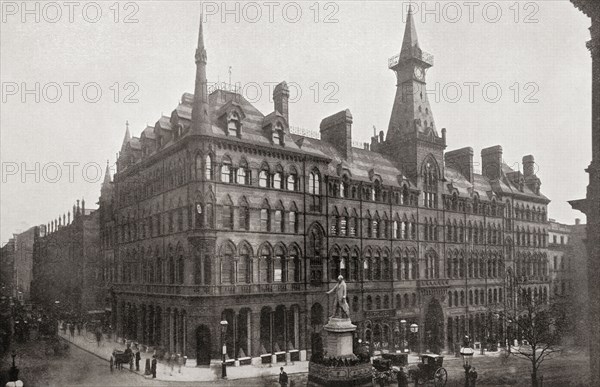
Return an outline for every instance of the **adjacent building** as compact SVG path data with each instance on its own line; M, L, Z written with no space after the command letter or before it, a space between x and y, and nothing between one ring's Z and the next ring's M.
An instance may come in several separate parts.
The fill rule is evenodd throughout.
M572 207L581 211L587 215L586 244L588 255L587 265L589 300L590 298L588 323L589 329L589 350L591 377L591 385L600 385L600 359L597 355L600 351L600 287L596 284L600 283L600 2L581 0L570 0L574 5L591 19L591 40L586 43L592 58L592 112L591 123L592 161L586 170L589 174L589 182L586 199L571 201Z
M35 227L31 227L26 231L19 233L15 233L9 241L3 248L3 256L0 271L0 282L4 288L4 293L9 296L22 303L29 302L30 298L30 289L32 278L33 250Z
M322 328L331 312L332 302L325 294L342 274L347 282L351 316L360 338L373 344L375 350L410 348L439 352L453 347L467 333L480 342L491 336L500 341L508 334L492 317L492 310L511 307L517 294L508 284L519 284L546 301L550 292L547 206L550 200L542 194L533 156L523 156L523 172L512 170L503 160L503 149L497 145L481 150L482 174L474 173L473 148L446 151L446 130L437 128L425 88L426 70L433 66L433 57L420 48L414 23L409 13L400 53L388 61L398 86L387 131L378 133L362 148L353 147L353 115L346 109L321 120L318 136L309 137L290 130L287 83L282 82L273 90L274 110L264 114L231 88L208 88L202 24L195 58L197 67L194 95L186 93L170 116L164 116L133 138L128 127L117 162L117 173L104 181L99 208L103 271L110 290L114 322L119 335L197 359L199 365L221 356L221 344L218 339L222 321L227 321L225 336L227 357L242 364L300 358L320 349ZM415 334L408 329L413 323L419 328Z
M553 295L558 296L565 296L572 294L574 286L574 275L573 277L574 265L572 246L570 243L571 231L572 226L556 222L554 219L550 219L549 226L549 243L548 248L550 263L550 273L552 285ZM578 264L585 264L583 261Z
M85 203L82 199L80 207L78 199L77 205L73 207L73 220L70 212L43 226L36 228L33 259L33 282L32 289L33 297L38 305L48 308L60 308L61 312L83 313L101 308L104 304L104 289L101 280L102 266L100 262L99 229L98 211L85 208Z
M0 296L5 297L13 297L15 292L14 289L14 277L15 266L14 262L15 248L14 238L11 238L0 250Z

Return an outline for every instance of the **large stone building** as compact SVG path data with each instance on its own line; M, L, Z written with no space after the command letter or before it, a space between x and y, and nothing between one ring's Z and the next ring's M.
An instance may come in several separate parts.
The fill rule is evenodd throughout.
M14 297L14 275L15 267L14 262L15 244L14 238L11 238L0 250L0 296L5 297Z
M235 91L218 89L209 92L206 77L207 60L201 24L196 57L197 72L194 95L184 93L176 109L134 138L127 131L117 163L117 174L104 182L100 202L102 252L113 301L112 310L119 335L188 355L203 364L220 355L220 320L227 320L226 340L228 357L242 363L300 358L316 348L332 304L325 294L340 273L347 280L352 322L358 325L358 337L373 343L376 350L402 346L405 337L411 349L438 351L452 348L466 332L480 341L489 334L501 339L505 329L490 319L491 310L512 305L514 292L505 286L505 278L517 278L542 298L549 299L547 199L540 191L540 179L535 175L533 156L523 157L523 173L511 169L503 162L501 146L482 149L483 174L474 173L472 148L446 152L446 130L437 128L425 90L426 70L433 65L433 58L420 49L413 20L408 16L401 52L389 61L398 82L387 134L381 132L362 148L352 147L352 115L348 109L321 120L319 140L290 132L288 90L284 81L274 89L274 110L264 115ZM419 327L417 335L407 332L411 323Z
M32 227L23 232L13 234L13 236L5 246L5 258L3 254L0 271L0 282L5 288L7 294L20 302L28 302L30 299L30 289L32 278L33 250L35 227Z
M33 252L33 269L32 298L38 305L48 308L60 307L62 312L79 313L95 310L104 305L104 289L101 281L102 267L99 254L99 224L98 211L85 208L85 202L77 200L77 205L73 206L73 219L70 212L59 217L46 225L36 227L36 235Z
M571 226L559 223L553 219L549 219L548 238L549 241L548 250L550 265L550 276L552 284L553 295L560 296L566 296L572 293L574 285L573 281L574 263L573 255L571 251L572 247L570 244L571 230ZM584 264L582 261L577 263Z
M600 384L600 359L597 355L600 351L600 287L596 284L600 283L600 3L596 1L580 0L570 0L573 4L591 18L591 40L586 43L590 51L592 62L592 112L591 123L592 161L586 170L589 174L589 182L586 199L571 201L572 206L586 214L587 218L587 225L586 229L587 237L586 245L588 253L587 263L589 300L590 298L588 325L591 379L592 386Z

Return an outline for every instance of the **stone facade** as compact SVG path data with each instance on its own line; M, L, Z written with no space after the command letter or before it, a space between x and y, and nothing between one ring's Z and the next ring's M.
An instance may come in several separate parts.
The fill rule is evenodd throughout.
M104 181L100 201L103 271L112 300L113 319L119 335L195 358L200 365L220 356L220 320L228 321L224 334L228 358L243 364L250 361L273 362L321 349L324 320L334 305L325 295L340 274L346 278L351 321L358 326L357 335L378 350L391 350L403 346L436 352L454 348L466 332L480 342L490 335L500 340L507 330L491 320L492 310L512 305L515 296L505 280L517 277L546 301L549 296L547 198L541 193L532 155L523 157L524 172L513 171L503 161L500 145L482 150L483 174L474 173L471 147L445 153L446 129L438 130L424 92L425 70L433 65L433 58L420 49L411 15L408 19L401 53L389 61L399 83L387 134L377 133L363 149L352 147L352 115L348 109L321 120L320 140L292 133L288 119L288 90L284 81L274 91L274 112L264 115L239 94L219 89L208 93L206 81L207 60L201 25L198 50L195 95L185 93L176 109L134 138L127 131L117 163L116 175ZM418 333L409 333L411 323L419 326Z
M15 249L14 238L11 238L0 250L0 289L1 291L0 296L7 297L15 297L14 280L14 261Z
M588 320L591 379L592 385L600 384L600 359L597 355L600 350L600 287L596 285L600 282L600 3L591 1L579 0L570 0L573 4L591 18L591 40L586 43L591 53L592 61L592 114L591 121L592 161L586 170L589 174L589 182L586 199L571 202L572 207L585 213L587 217L587 238L586 245L588 253L588 262L587 266L590 304Z
M51 309L57 307L54 302L59 301L59 308L64 312L84 313L102 307L104 303L103 289L100 283L102 266L99 259L99 226L98 211L86 210L84 201L80 209L79 202L73 209L73 220L66 216L60 218L47 225L36 227L36 234L33 252L33 276L32 291L34 301L41 306Z

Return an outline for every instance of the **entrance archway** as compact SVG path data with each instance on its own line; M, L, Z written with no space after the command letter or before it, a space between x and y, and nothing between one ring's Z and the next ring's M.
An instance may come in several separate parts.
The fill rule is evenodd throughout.
M196 328L196 351L197 365L210 365L211 355L211 333L209 327L205 325L201 325Z
M432 299L428 305L425 320L424 340L427 349L434 353L440 353L444 345L444 317L442 308L438 300Z

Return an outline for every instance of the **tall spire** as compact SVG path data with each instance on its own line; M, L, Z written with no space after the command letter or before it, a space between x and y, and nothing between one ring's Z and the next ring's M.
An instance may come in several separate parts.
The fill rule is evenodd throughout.
M423 51L419 44L412 9L408 10L401 52L388 60L389 68L396 73L396 94L388 127L387 140L397 143L409 138L416 132L427 134L433 134L435 138L439 137L436 129L426 90L426 70L433 66L433 56Z
M122 152L131 139L131 135L129 129L129 124L127 120L126 123L126 130L124 138L121 149Z
M204 43L202 14L201 13L199 25L198 43L195 55L196 71L194 98L192 113L192 133L197 134L208 133L210 130L209 107L206 72L207 55Z
M105 171L105 177L104 175L103 185L108 184L111 182L111 174L110 170L109 161L107 160Z
M419 47L418 39L415 24L413 18L412 7L409 7L408 11L403 41L400 54L402 58L412 56L414 46L415 47Z

